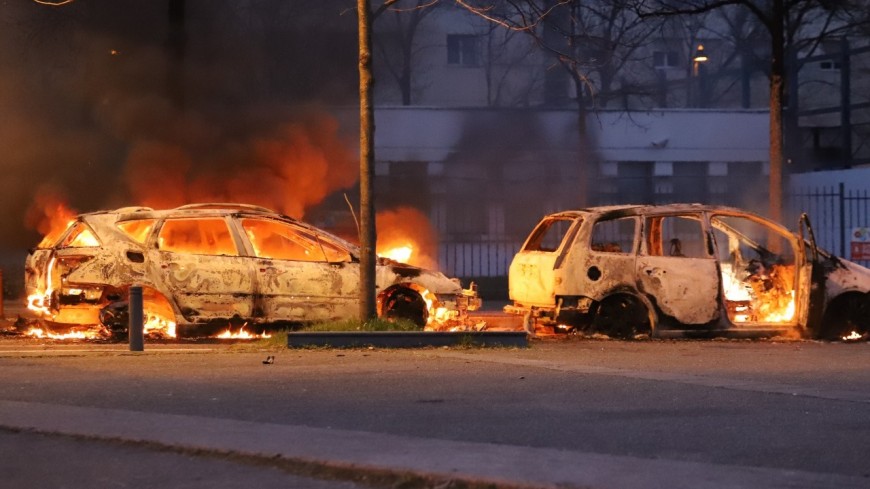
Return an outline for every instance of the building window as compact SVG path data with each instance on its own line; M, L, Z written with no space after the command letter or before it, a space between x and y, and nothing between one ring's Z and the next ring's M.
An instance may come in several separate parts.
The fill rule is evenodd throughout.
M821 61L819 65L821 70L826 71L837 71L841 69L841 65L839 61L827 60L825 61Z
M680 66L679 57L676 51L655 51L653 54L654 68L675 68Z
M646 161L622 161L618 163L618 196L625 202L630 202L634 204L649 204L653 203L653 178L654 162Z
M447 52L448 64L473 67L479 65L479 43L478 36L472 35L449 34L447 37Z

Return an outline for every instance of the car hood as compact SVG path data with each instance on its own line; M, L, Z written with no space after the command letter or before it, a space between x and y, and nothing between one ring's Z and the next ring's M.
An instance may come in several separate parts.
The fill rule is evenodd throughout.
M452 279L440 272L426 269L384 258L379 258L377 269L377 285L383 289L392 285L402 283L411 283L416 284L436 294L458 294L462 292L462 288L458 279Z

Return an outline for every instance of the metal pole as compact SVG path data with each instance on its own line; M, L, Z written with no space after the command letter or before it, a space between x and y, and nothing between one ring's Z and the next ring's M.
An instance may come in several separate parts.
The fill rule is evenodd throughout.
M130 288L129 299L129 323L128 327L129 347L130 351L144 351L144 332L143 297L142 286L135 285Z
M846 229L845 217L846 215L845 206L846 202L845 195L845 187L843 182L839 182L839 210L840 232L840 256L846 258L846 242L849 238L851 231Z
M852 164L852 135L851 112L851 65L849 41L844 36L841 40L841 50L839 59L841 64L840 69L841 85L840 89L841 101L841 121L842 143L842 163L845 168L850 168Z

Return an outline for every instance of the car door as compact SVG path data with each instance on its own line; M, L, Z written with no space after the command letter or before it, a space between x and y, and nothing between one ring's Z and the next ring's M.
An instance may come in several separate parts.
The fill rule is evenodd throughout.
M236 316L247 319L252 316L255 285L251 260L239 254L239 246L228 225L227 218L217 216L198 218L169 218L164 221L157 232L155 248L149 251L153 274L159 278L159 287L166 291L188 321L197 322Z
M575 233L581 219L571 216L548 216L537 225L512 261L509 270L509 295L511 300L530 305L552 306L555 302L556 288L556 273L557 265L571 240L566 238Z
M570 281L578 283L576 290L565 289L567 295L584 295L598 302L616 290L636 289L636 261L639 221L637 216L616 214L603 216L592 223L587 235L581 230L578 240L583 241L577 245L585 249L586 253L580 253L581 261L578 272Z
M723 298L729 321L736 327L749 328L757 326L795 326L807 312L801 305L807 301L803 291L809 291L808 283L811 266L807 262L804 251L792 233L780 226L755 216L733 213L715 213L709 218L720 264Z
M639 288L653 299L663 313L686 325L702 325L716 320L720 317L719 282L716 260L705 230L704 216L700 213L682 213L684 214L646 216L643 221L643 245L637 259L637 277Z
M253 257L258 291L256 299L257 307L266 321L279 321L306 322L355 317L358 312L359 263L353 262L349 251L312 230L284 220L261 217L245 217L238 220L249 243Z

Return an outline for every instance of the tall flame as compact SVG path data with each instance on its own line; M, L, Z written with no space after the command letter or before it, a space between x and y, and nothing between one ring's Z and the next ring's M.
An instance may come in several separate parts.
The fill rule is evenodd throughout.
M399 262L426 268L437 268L437 241L435 232L428 218L419 210L407 207L392 210L379 212L376 217L378 229L378 237L377 252L379 256L389 258Z

